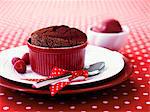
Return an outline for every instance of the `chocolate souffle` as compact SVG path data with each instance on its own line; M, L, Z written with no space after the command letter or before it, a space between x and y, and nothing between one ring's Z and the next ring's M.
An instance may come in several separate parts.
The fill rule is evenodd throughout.
M87 38L86 34L79 30L75 28L71 28L67 26L63 25L59 26L53 26L41 29L36 31L31 34L31 44L42 47L54 48L71 47L83 44L83 43L87 42Z

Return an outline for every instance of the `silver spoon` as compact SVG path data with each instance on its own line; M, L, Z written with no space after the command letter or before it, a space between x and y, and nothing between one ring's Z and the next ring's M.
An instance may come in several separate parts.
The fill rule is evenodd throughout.
M32 85L33 88L40 88L51 84L56 83L58 82L69 78L71 74L68 74L61 76L46 80L37 82ZM91 77L97 75L104 69L105 65L105 63L103 62L98 62L93 64L92 64L87 67L83 68L86 70L88 70L88 77Z
M88 76L90 77L94 75L98 74L102 71L105 66L105 63L103 62L99 62L92 64L89 66L84 68L87 70L88 70Z

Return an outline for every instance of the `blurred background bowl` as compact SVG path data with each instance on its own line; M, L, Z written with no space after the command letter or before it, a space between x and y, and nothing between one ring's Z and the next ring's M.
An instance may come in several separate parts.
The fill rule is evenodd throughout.
M93 31L92 32L92 27L89 27L87 30L88 43L94 45L110 49L110 50L114 50L116 51L120 50L120 48L124 46L126 44L127 38L129 34L129 30L128 26L122 26L123 31L118 33L101 33Z

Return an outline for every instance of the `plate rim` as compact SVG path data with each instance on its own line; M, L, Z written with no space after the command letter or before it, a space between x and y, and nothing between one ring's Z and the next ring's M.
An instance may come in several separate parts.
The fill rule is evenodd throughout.
M129 78L133 71L133 65L130 63L129 58L128 60L125 56L123 59L125 60L125 66L121 72L117 74L120 76L110 81L103 84L100 84L89 88L85 88L74 90L62 90L58 92L56 96L59 95L72 94L76 94L80 93L89 92L105 89L116 85L121 83ZM49 90L43 90L35 89L18 85L14 82L1 77L0 78L0 86L2 86L10 89L19 91L28 93L33 94L38 94L42 95L45 94L49 94L50 96L50 94Z

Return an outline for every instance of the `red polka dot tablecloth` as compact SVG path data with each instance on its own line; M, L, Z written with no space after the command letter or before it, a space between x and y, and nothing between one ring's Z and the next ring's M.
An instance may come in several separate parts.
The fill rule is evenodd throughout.
M1 0L0 3L0 51L18 46L25 45L30 33L36 29L52 25L67 24L67 25L76 27L80 29L85 32L88 26L97 24L103 19L112 17L118 19L121 23L129 26L130 30L130 35L127 44L119 51L127 57L133 65L134 69L130 79L116 86L106 89L94 92L86 93L75 95L66 95L54 97L51 97L47 95L42 95L28 94L26 93L8 89L0 86L0 112L6 112L4 111L13 112L68 112L150 112L150 1L148 0L34 0L11 0Z

